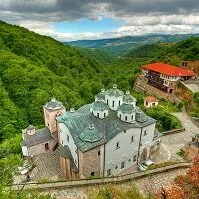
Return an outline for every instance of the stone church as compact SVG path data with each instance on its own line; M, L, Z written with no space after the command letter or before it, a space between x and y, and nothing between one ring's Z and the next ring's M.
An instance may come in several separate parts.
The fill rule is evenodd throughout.
M76 110L72 108L67 112L62 103L53 99L44 105L45 128L38 130L31 126L22 131L23 142L21 144L24 156L30 156L58 149L60 156L60 167L65 177L71 179L84 178L90 176L107 176L116 175L133 166L148 159L153 151L159 146L160 138L155 128L156 120L148 116L140 109L136 105L136 99L127 91L125 94L117 88L116 84L111 89L107 91L103 89L95 97L95 102L83 106Z

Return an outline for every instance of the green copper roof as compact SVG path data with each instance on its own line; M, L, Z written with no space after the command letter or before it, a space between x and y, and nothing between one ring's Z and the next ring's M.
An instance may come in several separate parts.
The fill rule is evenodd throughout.
M139 122L143 123L147 121L148 121L148 117L144 112L140 111L141 112L136 113L136 120Z
M62 103L58 101L54 98L52 98L51 101L47 102L44 106L45 108L50 110L53 109L59 109L63 107Z
M132 96L131 96L129 91L127 91L125 95L123 97L123 102L128 103L136 102L137 100Z
M90 108L94 105L92 104L88 104L83 106L79 109L73 112L65 112L63 115L56 118L59 123L63 123L66 125L70 132L73 138L75 143L77 146L82 152L87 151L91 149L106 143L114 137L119 133L125 130L132 128L138 128L146 126L156 122L154 119L147 116L148 120L144 122L142 122L139 118L137 121L136 119L134 123L128 123L123 121L117 116L117 112L113 111L109 109L109 113L107 117L102 120L100 118L96 117L91 113L90 112ZM86 132L87 136L82 137L85 132L85 128L88 128L89 124L94 124L94 128L95 132L90 133ZM135 111L137 112L141 112L143 111L139 110L136 106ZM96 134L98 135L99 133L99 140L95 139ZM87 140L88 137L93 137L89 139L91 140ZM138 115L139 117L142 115Z
M132 114L130 113L135 112L135 108L130 104L123 103L123 104L118 107L118 111L121 111L123 113L127 113Z
M124 94L121 90L117 89L117 85L115 84L114 84L112 89L108 90L107 93L109 96L114 96L117 97L125 95Z
M106 89L101 89L101 92L96 95L95 97L99 100L105 100L105 95L108 93L104 90Z
M96 111L104 111L109 109L108 105L102 101L95 101L92 105L92 109Z
M94 128L94 124L93 126L87 127L83 130L79 137L84 141L93 142L100 141L98 140L102 139L103 135Z

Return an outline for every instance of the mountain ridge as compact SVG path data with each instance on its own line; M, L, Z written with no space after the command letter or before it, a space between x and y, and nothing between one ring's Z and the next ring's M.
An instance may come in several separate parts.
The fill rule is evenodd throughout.
M178 42L193 36L195 37L199 37L199 33L195 33L197 34L150 34L134 36L127 36L115 38L106 39L86 40L80 40L68 42L64 42L64 44L67 44L72 45L77 47L81 47L99 49L103 50L117 56L121 56L127 53L131 50L141 45L149 43L154 43L159 41L164 42Z

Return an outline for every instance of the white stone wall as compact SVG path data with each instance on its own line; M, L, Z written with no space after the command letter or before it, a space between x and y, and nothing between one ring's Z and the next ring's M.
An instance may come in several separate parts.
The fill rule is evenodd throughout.
M33 156L44 153L52 151L52 150L56 143L55 143L54 139L47 141L33 146L27 147L27 153L25 153L29 156L33 155ZM50 149L46 151L45 148L45 144L48 143L49 148ZM22 152L26 152L24 151L23 150L23 146L22 148ZM26 156L24 153L22 154Z
M78 162L77 147L75 143L74 142L73 138L70 133L68 128L67 128L65 124L61 123L59 123L60 135L60 144L64 145L62 146L66 145L68 146L70 150L73 157L74 161L76 163L77 169L78 167Z
M105 176L107 176L107 170L111 169L111 175L115 175L127 169L132 166L137 164L137 156L135 161L133 163L133 159L134 155L138 155L139 142L140 140L141 128L131 128L133 129L126 130L126 132L121 132L117 135L105 145ZM143 133L141 138L142 148L149 146L153 144L153 140L155 127L155 123L150 125L146 127L143 127ZM121 165L123 161L124 163L124 168L121 168ZM119 148L117 148L117 143L119 143ZM145 135L144 136L145 129L147 134ZM133 140L135 141L132 141L132 135L133 136Z
M127 113L123 113L120 111L119 110L117 116L123 121L127 122L131 122L135 120L135 112L131 113L132 114Z
M111 110L117 110L118 107L123 104L123 96L120 96L118 97L106 95L105 98L105 103L108 104L108 105ZM113 101L114 103L114 108L113 105ZM108 99L108 103L107 102Z
M95 111L91 108L90 112L91 110L91 114L92 112L94 116L98 117L99 114L99 118L102 119L106 117L107 115L108 117L108 110L100 111ZM104 116L104 114L105 114L105 115Z

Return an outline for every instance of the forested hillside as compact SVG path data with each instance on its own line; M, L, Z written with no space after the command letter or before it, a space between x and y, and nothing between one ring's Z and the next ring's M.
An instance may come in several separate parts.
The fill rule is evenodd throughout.
M106 39L94 40L82 40L67 42L65 42L65 44L69 44L74 46L81 47L96 49L100 49L110 53L117 56L122 56L126 54L132 50L138 47L143 45L148 44L159 42L170 43L175 43L184 40L193 36L195 37L199 37L199 34L177 34L173 35L165 34L148 34L144 35L132 36L127 36L123 37Z
M139 47L133 50L124 56L127 58L133 58L133 59L137 58L141 58L150 61L148 62L162 61L160 62L170 63L175 65L179 65L180 61L187 60L199 60L199 38L197 37L192 37L190 38L185 40L177 43L160 43L160 42L152 44L147 44Z
M136 73L138 73L139 63L130 62L122 60L118 60L112 56L99 51L97 52L80 50L74 47L67 46L49 37L41 36L26 29L0 22L0 66L1 88L1 96L5 96L0 100L7 100L12 105L2 105L13 110L6 113L9 114L13 112L12 117L8 115L9 120L4 118L6 117L0 117L0 126L1 124L0 139L3 136L2 129L7 123L11 124L17 121L17 125L13 125L14 130L17 131L28 124L39 125L43 124L43 119L42 106L49 100L54 97L63 102L67 109L72 107L78 108L83 104L91 102L96 94L103 87L107 88L116 82L121 87L125 89L131 87L136 78ZM18 122L19 118L23 117L22 122ZM15 118L15 115L23 115ZM133 72L135 68L135 73ZM8 121L13 120L13 122Z

